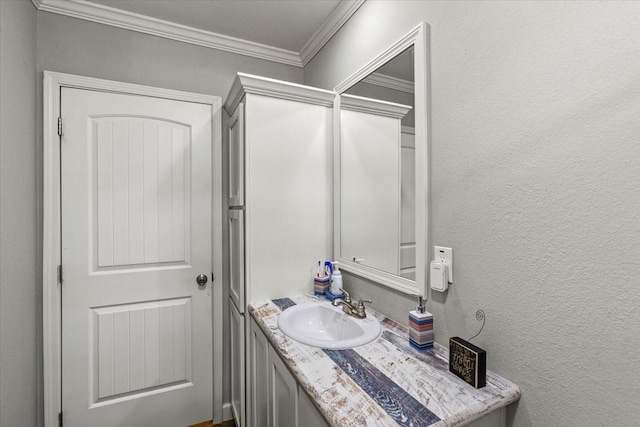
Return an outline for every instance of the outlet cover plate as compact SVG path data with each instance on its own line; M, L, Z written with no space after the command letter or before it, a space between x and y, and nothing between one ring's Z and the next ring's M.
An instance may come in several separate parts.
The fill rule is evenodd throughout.
M448 283L453 285L453 261L452 248L445 247L439 246L434 246L434 260L445 263L447 265L448 273Z

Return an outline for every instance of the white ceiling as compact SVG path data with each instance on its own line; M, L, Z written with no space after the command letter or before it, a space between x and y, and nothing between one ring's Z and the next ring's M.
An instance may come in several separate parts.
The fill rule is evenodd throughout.
M73 17L207 47L301 67L307 64L324 45L358 9L366 0L91 0L31 0L39 10Z
M326 20L341 0L93 0L94 3L211 32L291 51L299 52Z

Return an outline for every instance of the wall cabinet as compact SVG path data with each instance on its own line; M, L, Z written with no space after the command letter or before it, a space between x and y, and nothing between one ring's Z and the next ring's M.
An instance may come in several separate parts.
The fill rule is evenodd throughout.
M232 325L245 315L248 302L312 292L313 288L312 272L318 261L327 259L331 253L332 197L330 158L332 152L333 120L333 92L246 74L239 73L227 98L225 109L230 117L228 124L229 239L230 285L229 309ZM234 416L238 427L246 425L263 425L260 420L244 416L244 408L252 408L254 397L261 406L259 394L241 384L246 368L251 362L245 356L244 349L253 345L246 321L246 326L232 331L235 355L232 359L232 385Z
M253 426L278 427L327 427L327 423L298 383L267 339L253 318L251 318L250 332L252 341L258 345L252 345L250 354L251 366L248 384L249 390L255 390L249 417Z

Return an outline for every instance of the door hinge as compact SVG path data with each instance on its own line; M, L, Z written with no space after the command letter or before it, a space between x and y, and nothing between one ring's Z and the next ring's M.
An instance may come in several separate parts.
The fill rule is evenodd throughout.
M58 427L63 427L63 416L62 412L59 412L58 417Z
M62 119L60 116L58 119L58 134L61 138L62 134Z
M63 274L62 265L58 265L57 268L57 279L59 284L62 284L63 282Z

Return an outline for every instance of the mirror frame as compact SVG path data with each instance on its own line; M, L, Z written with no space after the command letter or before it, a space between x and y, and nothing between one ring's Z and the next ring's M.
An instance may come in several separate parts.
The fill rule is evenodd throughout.
M377 283L407 294L426 296L428 291L427 272L428 243L430 239L429 204L430 193L429 188L430 111L429 106L430 93L429 82L429 25L422 21L419 25L344 81L335 87L336 96L334 102L334 255L341 269ZM340 116L340 96L348 89L413 45L414 47L415 154L416 204L416 274L415 281L343 258L341 254L341 190L340 186L341 162L340 141L341 135Z

